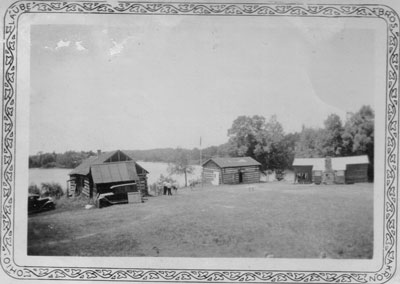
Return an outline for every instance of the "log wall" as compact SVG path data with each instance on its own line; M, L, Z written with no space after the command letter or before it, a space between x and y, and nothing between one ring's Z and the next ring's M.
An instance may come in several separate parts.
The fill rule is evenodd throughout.
M353 165L347 165L346 167L345 178L345 182L348 183L353 183L368 182L368 164L355 164Z
M202 177L203 183L206 184L212 184L212 182L214 179L214 174L215 172L219 172L220 173L219 178L219 184L223 183L222 182L221 173L220 169L210 168L203 168Z
M214 179L214 174L215 172L219 172L219 184L223 183L222 182L222 179L221 170L219 166L212 161L210 161L203 165L202 179L204 184L211 184Z
M260 182L260 172L259 167L255 166L249 166L247 167L241 167L223 168L222 171L222 183L225 184L239 184L240 182L240 171L242 174L242 182L240 183L256 183Z
M90 183L88 178L84 178L83 181L83 183L82 194L86 196L87 197L91 197L90 194Z
M211 183L214 178L214 172L220 172L220 177L219 184L240 184L240 171L242 174L242 183L256 183L260 182L260 170L258 166L238 167L233 167L221 168L216 164L212 161L210 161L203 166L203 171L202 175L203 183L207 184L211 184Z
M146 174L139 174L139 181L137 185L138 185L138 190L143 193L146 194L148 194L148 191L147 178Z

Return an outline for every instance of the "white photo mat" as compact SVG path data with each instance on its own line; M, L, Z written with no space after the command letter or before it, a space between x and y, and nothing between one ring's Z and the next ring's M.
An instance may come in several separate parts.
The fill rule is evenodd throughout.
M142 2L36 1L20 1L11 5L4 13L3 97L2 102L1 216L1 266L10 278L36 280L68 280L73 281L90 280L153 282L211 282L302 283L312 282L317 283L385 283L393 277L397 263L398 167L399 141L398 111L400 19L395 10L388 5L380 4L329 4L325 2L313 4L260 3L252 4L232 3ZM282 18L295 21L305 18L321 21L332 19L359 20L369 23L381 32L379 36L386 45L377 44L376 48L385 54L385 62L377 62L386 72L378 75L384 78L385 90L375 96L376 126L376 146L374 194L374 256L372 260L286 259L227 259L169 258L61 257L27 256L27 240L26 193L18 189L27 187L28 170L27 165L29 133L29 55L29 44L30 24L54 24L55 17L65 17L65 23L90 24L90 18L99 16L122 17L134 17L138 15L156 17L239 17L247 20L253 17Z

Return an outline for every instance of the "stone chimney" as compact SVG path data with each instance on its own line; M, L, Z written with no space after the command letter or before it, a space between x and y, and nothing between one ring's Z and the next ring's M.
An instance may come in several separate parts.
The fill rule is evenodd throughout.
M332 162L331 157L326 157L325 160L325 171L323 172L322 181L323 184L334 184L335 180L335 174L332 168Z
M99 148L97 151L97 155L100 156L101 154L101 150Z
M331 156L330 158L329 156L325 158L325 171L329 172L332 171L332 163Z

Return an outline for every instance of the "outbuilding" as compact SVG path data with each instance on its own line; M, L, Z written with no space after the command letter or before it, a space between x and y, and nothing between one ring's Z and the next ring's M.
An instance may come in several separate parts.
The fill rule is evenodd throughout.
M233 158L212 158L208 160L202 165L203 169L202 177L203 179L203 183L215 185L226 184L254 183L260 182L260 170L261 164L257 161L250 157L237 157Z
M102 153L98 150L98 155L90 157L82 162L79 166L72 170L69 174L70 178L68 181L68 191L70 196L74 196L82 194L90 198L95 197L99 194L106 193L113 191L114 193L129 192L147 192L147 176L148 172L137 163L128 155L122 151L119 150L115 151Z
M363 155L359 156L338 157L314 158L295 158L293 163L294 177L294 182L301 183L331 184L335 183L338 184L351 183L368 182L368 169L369 161L367 155Z

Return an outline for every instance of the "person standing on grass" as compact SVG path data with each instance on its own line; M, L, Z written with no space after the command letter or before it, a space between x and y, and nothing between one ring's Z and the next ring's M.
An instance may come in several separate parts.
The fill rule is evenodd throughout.
M172 187L171 183L167 182L166 184L167 188L167 193L169 196L172 195L171 189Z
M168 183L169 182L164 182L163 185L163 195L166 195L168 190L168 185L167 187Z

